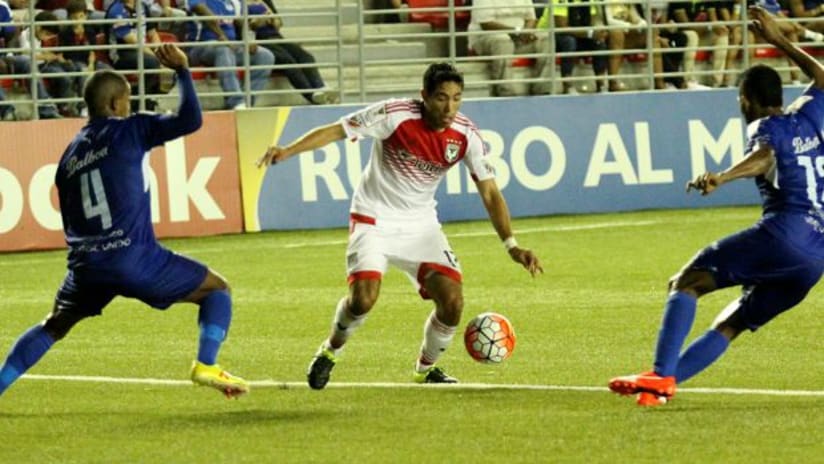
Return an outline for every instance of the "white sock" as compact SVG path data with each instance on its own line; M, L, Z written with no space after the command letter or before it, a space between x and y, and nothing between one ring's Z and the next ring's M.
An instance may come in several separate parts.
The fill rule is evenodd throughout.
M434 310L424 325L424 339L421 348L421 352L416 365L416 372L424 372L433 366L451 343L456 331L456 327L447 325L438 319Z
M349 310L348 297L344 297L338 302L332 325L332 330L329 338L323 345L332 351L337 355L353 332L365 322L366 315L358 316L353 315Z
M806 39L817 42L824 42L824 34L812 31L808 29L804 29L803 36Z

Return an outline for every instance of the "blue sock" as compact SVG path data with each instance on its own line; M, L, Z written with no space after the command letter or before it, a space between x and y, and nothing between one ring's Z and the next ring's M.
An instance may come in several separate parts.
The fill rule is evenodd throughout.
M54 342L52 338L44 329L42 325L39 324L31 328L20 337L15 344L9 354L4 365L0 369L0 395L15 381L41 358L50 348Z
M198 321L200 329L199 347L197 358L199 362L209 365L215 364L219 349L226 336L231 320L231 298L227 290L219 290L211 293L201 301Z
M696 298L683 292L672 292L669 297L666 304L661 328L659 332L654 361L654 371L658 374L665 377L675 375L681 348L692 326L696 310Z
M675 375L677 383L685 381L694 376L710 365L722 355L730 344L729 340L716 330L709 330L691 344L680 357Z

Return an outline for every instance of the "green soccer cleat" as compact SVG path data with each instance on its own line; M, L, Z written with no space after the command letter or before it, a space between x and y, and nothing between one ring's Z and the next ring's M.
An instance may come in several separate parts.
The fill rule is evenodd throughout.
M423 372L414 372L413 379L416 383L440 383L451 384L458 383L458 379L448 375L439 367L434 366Z
M228 398L236 398L248 393L250 389L248 382L223 370L218 364L211 365L207 365L198 361L194 361L191 371L191 380L196 385L212 387L222 392Z
M336 358L333 351L322 345L315 355L309 367L307 374L308 385L313 389L319 390L324 388L329 381L331 372L336 362Z

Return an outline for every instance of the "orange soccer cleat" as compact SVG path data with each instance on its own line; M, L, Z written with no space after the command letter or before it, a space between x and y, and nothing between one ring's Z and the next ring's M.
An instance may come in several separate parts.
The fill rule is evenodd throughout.
M621 376L611 379L608 385L613 392L623 395L631 395L639 393L650 393L655 396L669 398L675 394L676 388L675 376L663 377L651 371L635 375Z
M654 394L646 392L642 392L637 395L637 399L636 401L637 405L645 407L652 407L659 406L667 404L668 400L666 396L658 396Z

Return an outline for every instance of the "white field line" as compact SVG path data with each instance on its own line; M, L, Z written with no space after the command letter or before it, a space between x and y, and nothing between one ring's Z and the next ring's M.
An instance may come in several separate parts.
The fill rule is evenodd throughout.
M646 220L644 221L624 221L562 226L552 226L520 229L514 230L518 235L527 234L549 232L559 232L576 231L620 227L638 227L660 223L660 221ZM346 245L348 240L342 239L336 240L305 242L299 242L282 245L283 248L296 248L337 245ZM447 234L449 238L459 238L472 237L493 236L497 235L494 230L464 232L457 232ZM203 251L202 248L197 251Z
M409 383L374 382L331 382L326 388L351 389L430 389L435 388L459 390L500 390L523 391L559 391L604 392L608 391L607 387L560 385L507 384L463 383L455 384L425 385ZM25 374L22 379L48 381L67 381L101 383L111 383L168 386L192 386L191 382L187 380L157 379L151 378L128 378L96 376L53 375ZM740 395L790 396L811 397L824 397L824 390L787 390L765 389L717 388L684 388L677 390L681 393ZM281 381L272 380L250 381L251 386L255 388L296 389L304 389L309 388L305 382Z
M642 221L622 221L600 222L584 224L516 229L515 232L519 234L527 234L549 232L563 232L622 227L638 227L662 223L662 221L652 220ZM310 247L331 246L338 246L347 244L347 239L298 242L279 244L274 241L268 245L254 244L256 250L279 248L289 249ZM54 262L59 260L54 257L39 257L19 260L0 260L0 267L16 267ZM226 252L226 247L201 247L189 249L184 246L176 247L174 251L186 254L195 254L221 252ZM491 230L449 233L447 237L454 238L485 236L494 236L495 232Z

